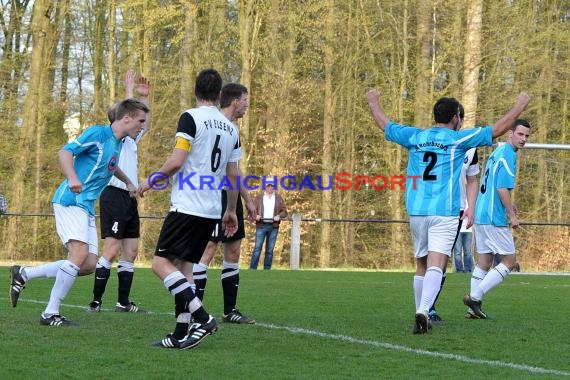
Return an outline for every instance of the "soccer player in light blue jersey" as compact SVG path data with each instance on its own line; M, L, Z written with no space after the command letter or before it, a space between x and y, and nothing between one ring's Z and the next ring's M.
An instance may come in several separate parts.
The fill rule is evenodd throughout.
M93 273L98 257L98 240L95 222L94 204L113 175L128 184L132 192L136 194L136 187L118 167L119 157L123 138L129 136L134 139L145 125L149 108L141 102L133 99L127 99L117 105L115 122L110 125L91 126L77 138L63 147L58 153L59 163L66 177L56 191L52 200L55 216L57 232L68 251L68 259L35 267L23 267L16 265L11 267L11 282L10 295L12 307L16 306L20 294L29 279L40 277L55 277L55 282L46 308L40 318L40 324L50 326L62 326L74 324L60 313L60 306L81 271L83 275Z
M487 162L484 173L481 179L481 184L475 211L476 247L478 255L477 264L472 274L470 294L465 295L463 301L470 308L469 312L472 318L487 319L487 314L481 310L481 301L486 294L501 283L515 267L516 263L515 247L512 233L510 228L518 228L519 224L517 209L511 198L511 192L515 186L517 151L523 148L530 134L530 123L524 119L518 119L513 124L511 129L508 133L508 142L494 150ZM490 270L493 262L493 255L499 255L501 259L500 263Z
M515 104L505 115L492 126L460 130L462 106L455 98L441 98L435 103L433 111L435 122L433 127L425 129L402 125L390 120L380 105L378 91L374 89L367 92L367 100L375 122L385 134L387 140L395 142L409 150L406 190L406 207L409 215L416 262L416 272L413 281L416 311L413 334L426 334L429 327L428 311L433 304L440 287L444 269L450 256L459 222L458 216L460 211L460 177L463 160L467 150L479 146L490 146L493 138L503 135L522 112L531 98L524 92L519 95Z

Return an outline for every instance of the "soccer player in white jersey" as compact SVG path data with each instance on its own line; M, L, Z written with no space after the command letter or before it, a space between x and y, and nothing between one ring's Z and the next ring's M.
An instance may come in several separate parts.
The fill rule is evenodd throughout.
M94 279L93 292L93 300L88 307L88 312L100 312L102 305L102 299L110 274L113 261L122 249L118 264L117 270L118 284L118 298L115 307L116 312L142 312L139 306L130 300L130 292L134 275L134 261L138 254L138 246L140 234L140 222L136 192L130 192L125 183L113 177L101 195L99 200L100 214L101 236L104 240L103 251L97 263ZM118 164L121 169L129 178L133 184L138 185L138 145L142 138L150 130L150 116L148 116L146 125L134 139L128 136L124 139ZM150 86L147 78L140 76L137 81L135 71L131 69L125 73L124 83L126 91L126 98L134 98L135 88L143 103L148 105L148 98L150 91ZM109 121L114 122L114 108L109 111Z
M416 272L413 281L416 311L413 334L427 333L429 325L428 311L433 304L440 287L444 269L450 257L459 222L460 202L460 193L459 186L462 163L467 150L479 146L487 146L492 144L492 139L505 133L527 105L530 99L526 93L520 93L514 107L492 126L463 130L459 130L462 121L459 102L452 98L441 98L434 105L435 126L424 130L395 123L388 118L379 103L379 92L374 89L367 92L367 100L375 122L385 134L387 140L396 142L409 150L406 190L406 207L409 215L416 262Z
M217 322L205 309L193 290L188 280L192 275L193 264L199 262L213 230L221 214L221 187L225 185L229 187L227 208L222 220L226 236L232 236L237 230L236 206L238 193L236 179L238 172L237 163L241 158L239 131L217 108L222 86L222 78L216 70L207 69L200 72L196 78L195 91L198 106L182 113L178 125L174 150L157 173L173 178L171 194L171 207L161 230L152 264L153 271L162 281L174 298L176 323L174 331L156 344L160 347L186 349L193 348L218 329ZM138 186L141 196L155 184L156 172ZM190 320L195 321L190 327Z
M237 205L238 230L232 237L225 237L221 220L218 221L206 248L199 263L193 265L193 277L196 288L196 295L203 301L207 280L207 272L208 266L213 258L219 242L222 242L223 252L223 260L221 274L224 310L222 318L224 322L240 324L255 324L254 320L243 314L236 308L239 285L239 262L241 250L241 241L245 236L244 213L243 205L241 198L245 201L248 212L248 219L254 220L255 214L255 207L246 187L240 187L240 196ZM228 83L222 87L220 102L220 110L233 124L244 115L249 106L248 97L248 91L246 87L237 83ZM227 202L227 192L222 189L222 214L225 210ZM239 177L244 177L238 165Z
M512 233L510 228L518 228L519 224L517 209L511 197L511 192L515 186L517 155L518 150L523 148L529 137L531 127L528 121L524 119L518 119L512 124L512 128L508 133L508 141L494 150L487 162L481 180L481 184L475 211L476 248L478 255L477 264L472 274L470 293L465 295L463 301L472 311L472 316L481 319L486 319L487 315L481 308L482 300L485 295L501 283L515 267L516 261L515 247ZM490 271L493 261L493 255L500 255L501 262Z
M460 234L461 228L471 228L474 222L474 207L477 197L478 189L477 176L480 172L480 167L476 148L471 148L466 152L461 169L460 180L460 186L461 206L459 218L459 224L454 246L458 244L457 240ZM435 305L443 288L446 278L446 269L445 267L439 291L429 312L429 319L434 324L441 324L443 321L436 309ZM461 108L460 117L464 116Z
M115 121L110 125L100 125L90 127L74 140L63 147L58 154L60 165L67 178L58 187L52 200L55 216L57 232L68 251L68 258L36 267L23 267L16 265L11 268L11 282L10 297L12 306L16 307L19 296L27 281L39 277L55 277L55 281L48 304L40 318L40 324L50 326L63 326L74 324L60 313L60 306L81 271L82 275L93 273L98 257L98 242L94 206L101 193L113 175L126 183L131 191L135 191L136 187L118 167L123 138L127 136L134 138L146 124L149 108L139 100L127 99L117 105Z

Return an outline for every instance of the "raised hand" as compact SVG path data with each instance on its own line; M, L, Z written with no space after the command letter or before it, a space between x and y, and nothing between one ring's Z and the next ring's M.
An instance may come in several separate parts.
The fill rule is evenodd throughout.
M147 77L142 76L138 78L137 85L136 89L139 95L144 98L147 98L150 92L150 82Z
M134 97L135 82L136 74L134 70L135 69L129 69L126 73L124 79L124 84L126 92L126 98L129 99Z

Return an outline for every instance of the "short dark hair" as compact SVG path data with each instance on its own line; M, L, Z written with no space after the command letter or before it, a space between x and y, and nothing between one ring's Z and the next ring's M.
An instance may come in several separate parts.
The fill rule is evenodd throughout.
M107 116L110 123L112 124L115 120L115 116L116 108L118 103L116 103L114 104L108 108L107 112Z
M146 113L150 112L150 108L142 102L136 99L131 98L122 101L117 104L111 107L108 111L108 117L112 124L116 120L122 119L126 115L133 117L140 111L144 111ZM110 120L114 117L114 120Z
M225 85L221 88L220 107L225 108L231 105L234 100L241 98L242 95L248 93L247 87L237 83L229 83Z
M214 69L204 69L197 75L195 83L195 93L196 97L200 100L211 101L215 102L218 101L223 82L221 77L219 73Z
M526 127L530 129L531 127L530 123L525 119L516 119L511 128L512 131L516 130L516 127L520 125L524 127Z
M456 115L463 119L464 113L464 109L462 105L455 98L451 98L443 97L438 100L435 104L433 109L434 119L436 123L441 123L446 124L450 122Z

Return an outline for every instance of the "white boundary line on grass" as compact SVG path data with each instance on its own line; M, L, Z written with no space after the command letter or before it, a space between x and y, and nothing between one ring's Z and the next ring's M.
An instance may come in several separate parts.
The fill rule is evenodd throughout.
M542 374L548 374L562 376L570 376L570 372L506 362L495 360L489 360L472 358L467 356L418 349L400 345L370 340L359 339L344 335L330 334L298 327L290 327L256 322L255 326L273 330L285 330L294 334L301 334L340 341L396 351L415 354L421 356L433 357L473 364L509 368L529 373ZM38 304L48 304L44 301L23 299L19 301ZM87 309L87 306L74 305L68 304L62 304L61 306L73 308ZM163 315L173 316L173 313L161 313L147 311L148 314ZM101 309L104 311L111 311L111 309ZM5 301L7 298L0 298Z
M477 359L461 355L452 354L430 351L382 342L359 339L348 336L324 333L307 329L295 327L278 326L272 324L256 323L256 325L270 329L279 330L286 330L295 334L301 334L315 336L328 339L338 340L346 342L364 345L396 351L416 354L422 356L434 357L475 364L481 364L498 367L506 367L526 372L544 374L550 374L562 376L570 376L570 372L518 364L493 360Z

